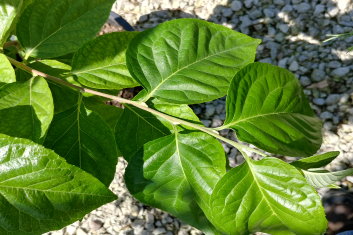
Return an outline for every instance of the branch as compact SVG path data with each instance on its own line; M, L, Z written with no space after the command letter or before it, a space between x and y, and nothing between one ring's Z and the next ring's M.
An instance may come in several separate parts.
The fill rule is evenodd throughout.
M62 85L76 89L82 92L88 93L99 96L107 98L118 102L124 104L129 104L153 114L162 118L173 124L181 124L199 130L208 134L212 136L233 146L243 153L243 150L251 151L263 156L267 156L262 152L242 144L236 142L226 138L222 136L216 131L210 128L205 127L200 125L188 122L184 120L173 117L166 114L150 108L143 102L129 100L120 97L107 94L87 88L82 87L72 84L61 79L47 74L40 71L34 69L20 62L9 57L7 57L11 63L17 67L34 75L35 76L40 76L46 79Z

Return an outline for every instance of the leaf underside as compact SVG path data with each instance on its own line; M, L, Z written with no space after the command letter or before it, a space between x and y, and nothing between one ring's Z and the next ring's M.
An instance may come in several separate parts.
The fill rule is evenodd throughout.
M344 170L335 172L319 172L302 170L309 184L316 188L322 188L331 187L337 182L341 180L345 177L351 175L353 175L353 169L348 169Z
M332 152L328 152L321 154L305 158L292 162L290 164L298 168L306 170L310 168L319 168L324 167L335 159L340 153L339 151L330 151Z

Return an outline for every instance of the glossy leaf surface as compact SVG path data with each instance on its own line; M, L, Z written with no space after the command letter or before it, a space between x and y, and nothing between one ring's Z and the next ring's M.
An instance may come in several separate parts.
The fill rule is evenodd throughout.
M86 108L82 102L82 97L80 96L75 107L61 113L56 114L51 125L44 143L45 147L52 149L61 156L65 158L69 163L77 166L90 173L106 185L109 185L114 177L118 154L113 133L111 129L99 115L92 111Z
M339 151L331 151L333 152L328 152L321 154L305 158L295 161L291 163L290 164L298 168L306 170L312 168L318 168L326 166L328 164L336 158L340 153Z
M295 234L299 235L312 234L322 234L326 231L327 223L320 198L316 192L311 186L307 184L306 180L296 168L276 158L265 158L259 161L254 161L246 162L228 172L217 184L211 196L210 202L212 219L213 224L220 230L227 234L247 234L259 231L275 235L280 234Z
M138 33L136 32L118 32L114 33L103 35L87 43L74 54L72 65L72 72L77 78L78 82L88 87L100 89L119 89L138 86L138 84L131 76L126 66L126 60L125 53L129 43Z
M0 5L0 47L4 46L3 45L7 40L10 35L13 28L15 24L20 12L23 5L23 0L1 0Z
M8 60L4 54L0 54L0 87L5 84L8 83L16 82L16 77L15 72L11 64Z
M7 84L0 88L0 119L2 120L0 123L0 133L6 134L12 136L30 139L36 142L41 142L41 140L45 135L53 117L54 110L53 101L50 90L46 81L40 77L35 77L25 82L19 82Z
M56 57L74 52L90 39L94 38L108 17L114 0L69 0L65 1L49 0L38 0L27 7L21 16L17 26L17 35L21 44L25 49L26 57L47 58L51 58Z
M253 62L256 48L260 41L222 26L204 21L193 19L179 19L163 23L152 29L144 31L135 37L130 44L127 53L127 64L130 72L133 76L147 91L147 95L144 99L144 101L151 97L157 97L173 103L180 103L187 104L200 103L221 97L225 95L229 86L230 81L238 70L249 63Z
M106 188L103 184L93 177L80 169L71 165L52 151L47 149L28 140L9 137L4 135L0 135L0 213L1 217L0 224L0 234L14 235L19 234L41 234L52 230L56 230L73 222L82 218L85 214L98 207L115 199L117 197Z
M200 207L205 211L209 210L208 205L208 201L214 187L218 180L224 175L226 171L225 167L226 163L223 149L221 144L211 136L203 133L196 132L185 134L176 133L147 143L131 160L127 168L125 176L125 181L129 190L137 199L146 204L160 208L176 216L182 220L206 232L213 230L202 211Z
M322 188L329 187L333 184L339 181L345 177L348 176L353 175L353 169L347 169L345 170L333 172L326 171L322 172L316 171L310 171L302 170L309 184L316 188Z
M230 86L228 93L226 105L226 110L227 116L224 124L224 128L231 128L235 130L238 138L243 141L253 144L260 148L269 152L291 156L297 156L301 157L310 156L318 150L322 143L321 122L314 114L304 94L298 81L293 74L286 70L269 64L259 63L255 63L249 65L236 74Z
M170 130L161 123L155 116L148 112L139 109L129 105L125 105L124 104L125 108L121 117L119 120L115 129L115 136L117 144L122 154L127 161L146 143L159 138L170 134Z

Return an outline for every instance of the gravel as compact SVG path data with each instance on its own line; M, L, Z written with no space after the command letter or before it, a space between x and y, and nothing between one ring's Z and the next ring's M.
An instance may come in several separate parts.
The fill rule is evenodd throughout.
M330 43L322 44L329 34L342 33L351 31L353 26L353 0L251 0L239 1L217 0L183 0L179 1L163 0L121 0L116 3L113 9L122 16L138 30L154 27L160 23L175 18L198 18L208 20L261 39L263 41L258 51L256 60L274 64L289 69L298 77L311 104L318 117L323 121L323 128L324 138L322 147L319 152L339 150L341 154L326 168L330 170L341 170L353 165L353 52L349 53L345 49L353 45L353 39L331 41ZM105 205L89 214L82 220L52 234L144 234L201 234L198 230L186 225L164 212L144 205L133 199L124 186L123 174L126 164L124 160L120 159L117 168L116 176L110 187L119 197L117 201ZM225 118L225 99L221 98L212 102L191 106L206 126L216 127L221 125ZM236 149L224 144L225 151L228 155L230 165L235 166L241 163L243 159ZM234 134L224 129L221 134L235 140ZM340 184L343 189L347 189L349 185L344 179ZM336 231L334 225L334 221L330 225L330 231Z

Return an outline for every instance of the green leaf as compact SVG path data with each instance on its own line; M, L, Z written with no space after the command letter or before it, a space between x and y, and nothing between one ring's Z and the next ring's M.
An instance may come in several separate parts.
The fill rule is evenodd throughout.
M103 120L110 126L114 133L115 133L115 129L119 120L121 117L123 113L123 109L111 105L105 104L103 100L99 97L95 96L92 97L84 98L84 102L86 107L100 115Z
M4 84L16 82L16 77L15 72L11 64L5 55L0 53L0 87L4 85Z
M72 74L76 75L78 82L88 87L100 89L119 89L138 86L138 84L131 76L127 68L125 53L129 43L138 33L136 32L118 32L114 33L103 35L89 42L77 51L73 58L72 67Z
M25 82L32 78L32 74L29 73L25 71L18 68L15 68L16 81L19 82Z
M0 47L2 47L9 37L15 25L22 7L23 5L23 0L1 0L0 5Z
M340 153L339 151L330 151L332 152L328 152L321 154L298 160L291 163L290 164L298 168L306 170L312 168L318 168L326 166L328 164L336 158Z
M160 120L150 113L140 109L134 107L129 105L125 105L124 104L125 108L121 117L119 120L115 129L116 130L115 134L116 142L122 154L127 161L146 143L150 141L170 134L170 130L159 121Z
M209 210L208 205L208 201L213 189L217 182L226 172L226 162L222 145L214 138L204 133L198 132L185 134L177 133L157 139L146 144L131 160L126 170L125 177L125 181L129 190L137 199L146 204L165 210L184 221L206 232L214 231L213 227L207 220L200 207L205 211Z
M249 65L236 74L230 86L228 93L226 104L226 110L227 116L223 128L231 128L235 130L238 138L243 141L253 144L262 149L272 153L281 154L289 156L310 156L318 150L322 143L321 122L314 114L304 94L298 81L293 74L286 70L269 64L259 63L255 63Z
M344 170L335 172L329 172L327 171L323 172L319 172L302 170L303 173L309 184L316 188L323 188L328 187L332 188L333 184L347 176L353 175L353 169L348 169Z
M117 163L118 153L115 142L114 134L110 128L100 116L93 111L86 108L82 101L82 96L80 95L76 105L70 109L61 113L56 114L50 127L46 138L44 144L48 148L52 149L61 156L65 158L69 163L77 166L91 174L100 180L106 185L109 185L114 177L115 173L115 168Z
M265 158L259 161L254 161L250 160L235 168L228 172L217 184L211 196L210 201L212 219L211 222L219 229L227 234L247 234L260 231L274 235L281 234L295 234L299 235L316 234L322 234L326 231L327 223L320 198L316 192L306 181L302 174L294 167L276 158Z
M36 0L34 3L28 6L21 16L17 28L17 35L20 42L25 49L26 54L25 58L31 57L42 58L51 58L60 56L74 52L86 42L95 37L97 33L108 18L114 0L77 0L73 1L41 0Z
M46 81L40 77L35 77L25 82L18 82L7 84L0 88L0 119L2 120L0 123L0 133L6 134L11 136L31 139L36 142L41 142L45 135L53 117L53 101L50 90Z
M197 116L189 106L185 104L173 104L168 102L162 101L156 98L154 98L147 102L148 106L161 112L178 118L192 123L203 125L202 123ZM169 122L162 118L157 117L169 130L173 130L174 126ZM194 130L194 129L184 125L180 125L182 126L177 126L177 129L180 130L188 129L189 130Z
M0 225L0 234L14 235L21 234L41 234L53 230L59 229L79 219L92 210L115 199L117 197L100 182L90 175L76 167L67 164L65 160L52 151L47 149L28 140L9 137L4 135L0 135L0 212L1 216Z
M80 92L69 87L67 87L51 81L48 81L49 86L52 93L53 98L54 102L54 112L59 113L67 110L78 104L77 103L78 98ZM30 64L30 67L53 76L60 78L68 82L72 83L73 78L68 77L67 74L71 69L71 66L55 60L41 60Z
M179 19L163 23L152 29L146 30L135 37L130 44L127 53L127 64L130 72L136 80L149 92L143 101L147 101L151 97L157 97L172 103L178 103L187 104L200 103L221 97L225 95L229 86L230 81L240 68L254 61L256 48L260 41L222 26L196 19Z

